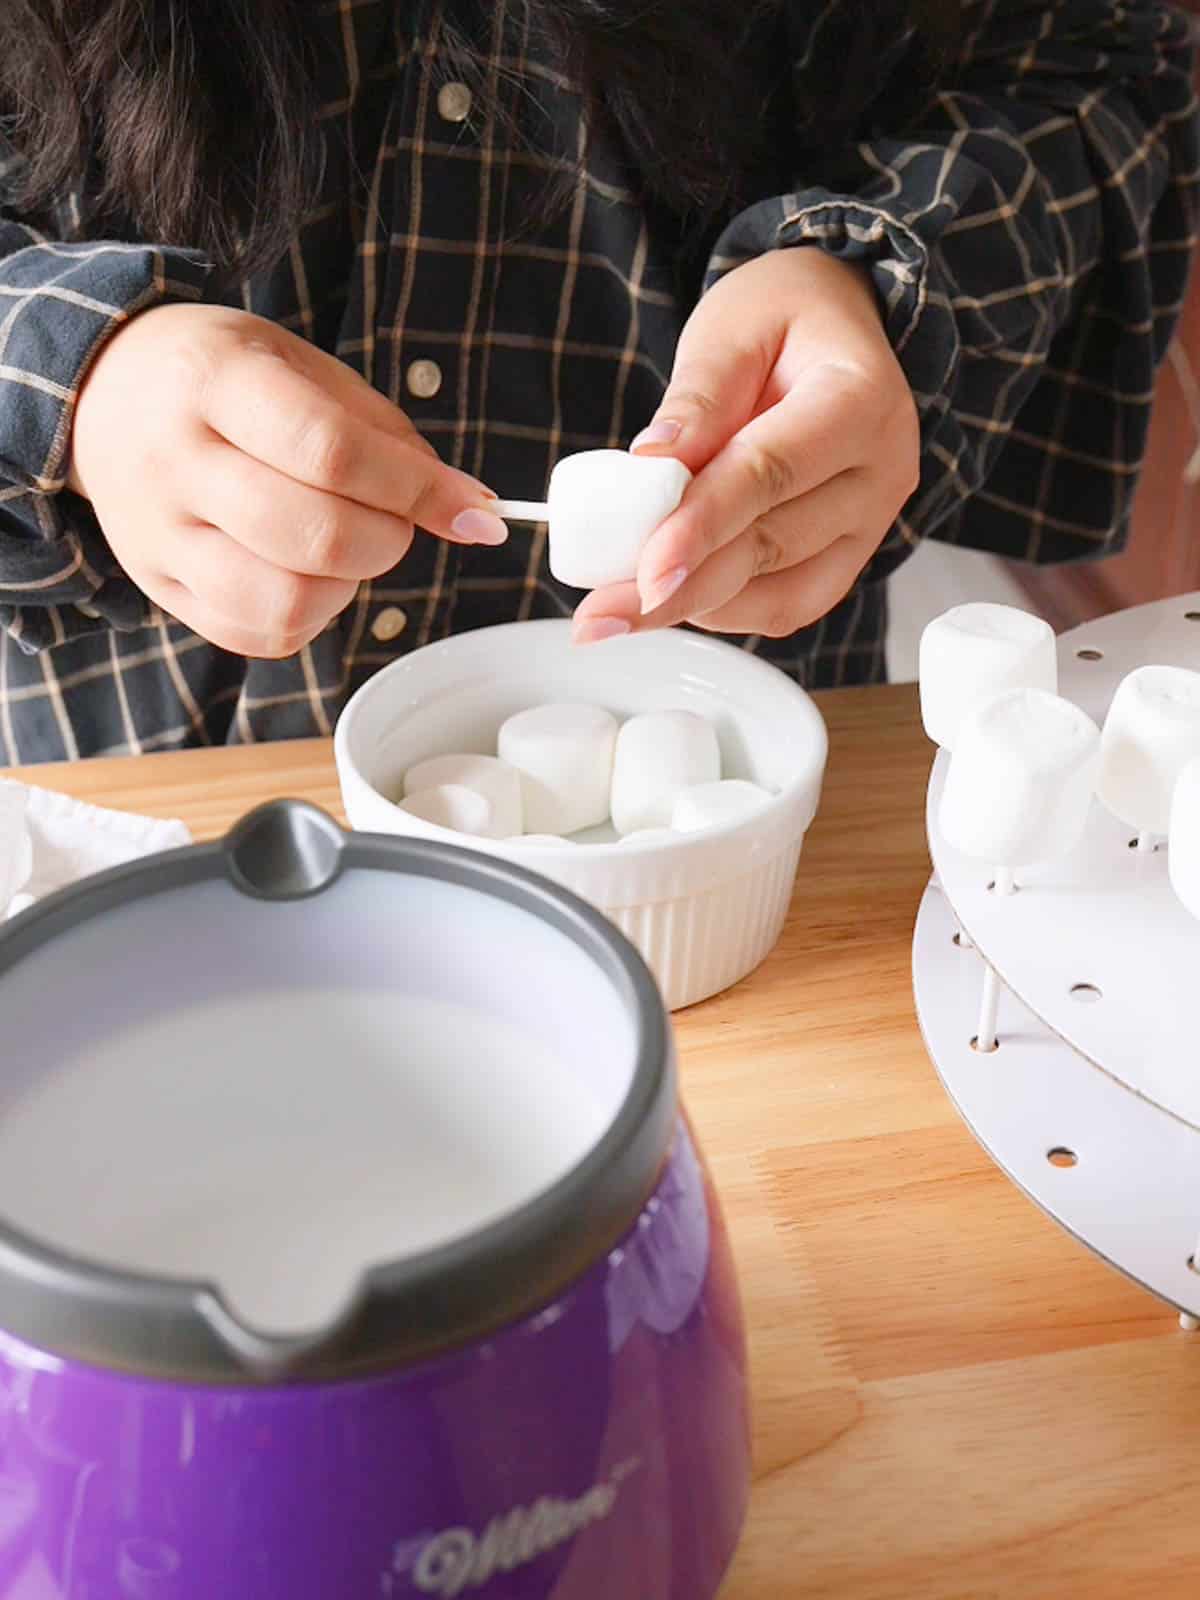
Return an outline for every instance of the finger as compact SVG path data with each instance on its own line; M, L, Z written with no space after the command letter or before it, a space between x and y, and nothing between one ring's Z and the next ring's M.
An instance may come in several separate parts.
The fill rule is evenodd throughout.
M501 544L508 538L507 525L487 509L492 493L471 477L450 467L409 436L399 437L351 413L337 396L283 360L264 343L241 348L236 358L224 364L203 399L203 416L209 427L232 445L296 481L413 522L435 534L476 543Z
M579 645L595 643L632 632L643 624L640 612L640 597L635 582L607 586L591 592L580 604L574 613L572 631L572 642Z
M819 620L845 598L876 547L872 540L845 535L815 556L797 566L752 580L734 599L713 610L687 619L695 626L710 632L761 635L774 638L787 637Z
M311 639L352 602L359 586L355 582L325 577L308 577L276 567L234 541L219 529L196 526L179 539L173 553L171 577L184 586L206 613L223 621L230 629L258 640L256 654L275 657L288 653L287 646L296 639Z
M698 612L710 610L728 601L756 577L805 561L843 534L870 521L866 475L854 469L759 518L735 540L708 558L668 600L648 613L643 613L640 593L634 583L593 591L581 605L575 615L588 625L588 638L592 638L593 626L600 618L620 619L641 629L672 627Z
M312 636L297 635L294 639L278 641L276 650L266 648L267 643L257 631L217 616L178 581L159 575L140 575L137 579L138 585L151 601L166 614L217 648L238 656L256 659L284 659L299 652Z
M250 660L285 660L298 654L316 635L303 634L287 640L267 640L256 631L249 630L209 611L181 585L174 583L164 595L154 597L162 610L213 646L230 654Z
M276 566L299 574L359 581L387 573L405 556L413 540L413 524L405 519L317 490L273 470L215 436L210 444L196 452L189 482L183 486L189 508L198 519L221 529L238 544Z
M854 468L759 517L735 539L708 557L667 601L644 615L646 625L666 628L729 602L755 579L793 567L812 558L843 535L862 529L871 522L871 485L866 473Z
M688 320L679 339L670 383L652 422L631 442L633 452L675 456L696 472L706 465L736 432L752 419L786 336L786 319L760 301L757 315L746 307L745 296L732 291L733 273L703 296Z
M823 368L805 375L780 402L747 424L691 484L679 509L654 532L642 552L637 581L647 611L664 603L708 557L738 536L747 526L776 508L809 492L841 473L861 464L874 430L869 413L865 416L861 387L851 374Z

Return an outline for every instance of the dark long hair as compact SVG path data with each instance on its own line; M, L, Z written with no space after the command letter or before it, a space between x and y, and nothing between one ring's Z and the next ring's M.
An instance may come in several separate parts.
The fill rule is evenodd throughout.
M196 246L230 271L263 266L281 255L319 185L323 146L317 111L312 0L0 0L0 132L11 156L2 183L17 205L35 214L75 185L86 185L89 201L84 227L93 234L118 217L144 237ZM788 95L788 32L817 14L820 0L507 0L515 19L541 31L582 93L590 117L611 123L658 203L703 218L735 198L744 176L762 158L768 119L747 112L764 104L764 91ZM957 13L957 0L847 0L858 56L865 65L880 58L879 40L911 18L934 45L924 59L935 61ZM873 91L843 78L854 71L844 56L836 63L831 104L844 112Z

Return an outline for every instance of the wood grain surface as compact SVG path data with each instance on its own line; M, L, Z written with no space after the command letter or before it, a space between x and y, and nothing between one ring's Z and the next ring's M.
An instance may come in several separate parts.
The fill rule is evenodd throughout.
M791 920L775 956L738 989L677 1017L685 1096L722 1194L738 1260L750 1330L756 1402L756 1484L747 1534L722 1600L961 1600L1195 1596L1200 1586L1200 1336L1181 1334L1171 1313L1074 1243L1014 1189L973 1142L940 1089L914 1023L910 978L911 928L929 869L921 816L930 758L910 686L820 695L832 737L826 796L805 848ZM282 795L306 797L340 815L330 745L314 742L32 769L18 776L107 805L185 820L199 836L214 836L255 802Z

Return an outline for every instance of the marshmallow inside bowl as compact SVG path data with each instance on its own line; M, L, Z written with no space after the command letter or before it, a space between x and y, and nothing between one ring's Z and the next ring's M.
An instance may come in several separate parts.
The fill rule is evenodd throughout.
M379 672L354 695L337 725L335 751L345 811L355 829L421 836L504 856L557 881L606 913L640 949L674 1009L727 988L757 966L777 941L790 902L803 838L818 806L827 752L825 725L809 696L781 672L743 650L682 630L627 636L584 650L572 645L567 620L508 624L466 633L409 654ZM768 796L759 806L735 809L702 829L622 841L610 824L564 840L469 839L399 808L407 772L424 760L454 754L496 755L501 727L512 717L552 703L601 707L621 725L644 713L691 712L711 725L720 751L720 778L754 784ZM554 832L526 817L530 831Z

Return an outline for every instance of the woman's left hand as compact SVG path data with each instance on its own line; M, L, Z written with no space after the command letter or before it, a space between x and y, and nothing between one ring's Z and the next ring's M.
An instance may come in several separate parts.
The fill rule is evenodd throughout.
M643 551L637 582L606 587L590 594L576 612L575 637L580 644L630 631L690 622L707 630L784 637L820 618L845 596L919 483L919 419L913 395L885 333L877 300L866 269L831 258L817 247L773 251L726 274L701 300L681 335L671 383L653 423L633 443L635 452L681 458L696 475L679 509L655 532Z

